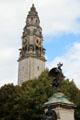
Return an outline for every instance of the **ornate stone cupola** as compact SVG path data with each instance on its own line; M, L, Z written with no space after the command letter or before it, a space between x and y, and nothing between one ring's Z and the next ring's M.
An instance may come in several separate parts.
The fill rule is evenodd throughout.
M20 56L19 60L23 59L25 57L32 56L39 57L45 61L44 54L45 54L45 50L42 45L43 42L42 29L40 26L40 21L38 15L37 11L36 13L36 8L34 6L34 4L33 4L27 17L26 22L26 26L24 27L24 31L22 37L22 48L20 50Z
M26 27L25 25L22 37L22 48L20 50L20 56L18 61L19 63L18 81L18 85L19 83L20 85L25 81L33 79L37 77L41 74L42 70L43 72L45 68L45 49L43 47L43 43L42 28L40 26L40 21L38 15L38 14L34 5L35 4L33 4L28 14L26 21Z

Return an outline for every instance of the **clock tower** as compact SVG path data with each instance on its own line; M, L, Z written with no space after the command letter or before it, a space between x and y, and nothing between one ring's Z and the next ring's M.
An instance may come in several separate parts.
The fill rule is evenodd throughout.
M20 50L20 56L18 60L19 65L18 68L18 85L22 85L23 82L34 79L34 78L38 78L41 73L45 70L45 60L46 62L45 57L45 49L43 47L43 43L42 28L40 26L40 21L38 15L38 14L34 5L35 4L33 4L28 14L26 21L26 27L25 25L22 37L22 48L18 50Z

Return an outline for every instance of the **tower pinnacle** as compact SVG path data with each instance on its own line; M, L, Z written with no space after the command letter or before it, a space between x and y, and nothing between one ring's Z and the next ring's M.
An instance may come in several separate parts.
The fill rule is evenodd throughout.
M30 56L29 52L33 52L31 53L34 54L36 57L38 55L43 57L44 58L45 51L42 45L43 39L42 32L42 28L40 26L40 21L38 15L38 14L34 5L35 4L32 4L32 8L31 6L29 13L28 11L28 15L26 21L26 27L25 25L22 37L22 48L20 54L20 59L21 59L26 56L29 55Z
M33 3L32 6L30 9L28 16L36 16L37 14L36 8L35 7Z
M34 78L38 77L41 73L42 72L44 71L45 67L45 49L43 47L43 43L42 28L40 26L40 21L38 15L38 14L34 5L35 4L32 4L32 8L31 6L29 13L28 11L28 15L26 19L26 24L23 31L22 38L22 48L20 50L20 56L18 61L19 63L19 69L18 82L21 86L22 82L33 79Z
M34 3L33 2L32 7L34 7Z

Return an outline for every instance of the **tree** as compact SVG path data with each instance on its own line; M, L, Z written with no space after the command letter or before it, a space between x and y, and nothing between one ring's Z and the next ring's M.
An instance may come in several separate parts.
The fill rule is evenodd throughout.
M16 101L16 99L19 93L20 87L18 86L15 87L13 84L9 84L7 85L3 85L5 86L1 87L0 92L0 120L18 120L19 114L19 108L18 110L19 106L18 108L19 105Z
M50 77L48 77L48 70L45 70L39 77L38 79L31 80L24 83L23 84L21 87L17 86L13 86L13 84L6 85L0 88L0 120L27 120L25 119L32 120L41 120L41 117L43 113L43 105L48 99L50 97L56 92L56 88L52 88L51 84L52 82L52 78ZM71 82L67 79L66 79L62 81L62 87L61 89L63 93L67 96L69 100L73 102L77 105L77 109L75 111L75 116L76 120L80 120L80 91L76 86L72 80Z

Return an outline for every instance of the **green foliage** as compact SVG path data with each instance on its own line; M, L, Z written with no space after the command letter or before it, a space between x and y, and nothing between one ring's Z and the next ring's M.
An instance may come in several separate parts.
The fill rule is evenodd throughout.
M1 86L0 93L0 120L14 120L17 116L18 118L18 112L19 112L17 108L18 106L18 104L16 102L16 98L18 94L19 90L19 86L15 86L17 87L13 86L13 84L9 84L7 85L6 85L2 87Z
M48 70L45 70L40 76L38 79L36 79L29 81L25 82L21 87L17 86L12 85L14 84L9 84L4 86L0 88L0 120L24 120L28 119L29 120L41 120L41 116L43 113L43 105L47 100L50 96L56 92L56 91L55 87L54 90L51 85L52 79L53 78L48 77ZM70 83L68 79L62 81L62 88L61 88L63 93L67 96L69 100L73 102L77 105L77 109L75 111L75 116L76 120L80 120L80 91L76 86L72 80Z

